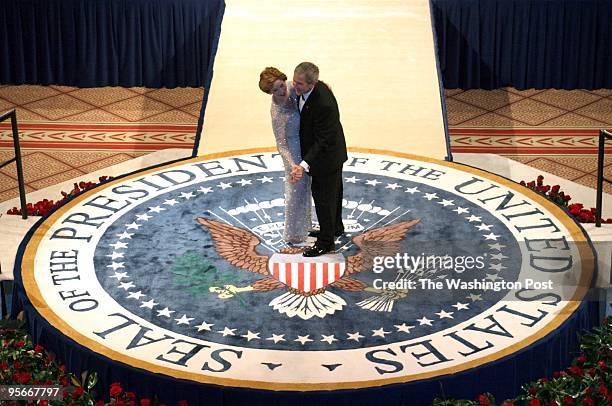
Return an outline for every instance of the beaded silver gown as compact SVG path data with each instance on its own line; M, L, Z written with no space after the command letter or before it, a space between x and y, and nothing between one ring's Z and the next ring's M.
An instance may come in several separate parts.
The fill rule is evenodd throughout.
M295 90L288 84L289 96L285 104L278 105L272 100L271 107L272 126L278 150L282 158L285 171L285 225L283 237L287 242L301 242L306 240L308 232L311 227L311 178L305 174L295 185L289 182L292 164L298 164L302 161L299 136L300 117Z

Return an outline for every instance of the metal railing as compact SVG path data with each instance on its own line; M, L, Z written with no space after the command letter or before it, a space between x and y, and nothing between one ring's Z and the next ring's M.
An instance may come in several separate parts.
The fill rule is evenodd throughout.
M16 110L14 109L5 113L0 116L0 122L10 119L13 139L14 154L14 158L4 162L0 163L0 169L14 162L16 163L16 167L18 182L21 211L23 219L27 219L28 215L26 201L25 185L21 153L19 141L19 135L16 114ZM9 281L5 279L0 279L0 299L1 303L0 310L0 318L4 319L7 315L7 308L5 286Z
M606 140L612 140L612 134L605 130L601 129L599 134L598 155L598 159L596 201L596 227L601 227L602 213L602 204L603 186L603 182L612 183L612 180L604 178L604 166L605 144Z
M21 210L23 219L27 218L26 198L24 178L23 171L21 154L19 142L19 136L17 124L16 110L14 109L0 116L0 123L10 118L12 131L14 152L15 157L7 161L0 164L0 169L9 164L15 161L17 172L18 182Z

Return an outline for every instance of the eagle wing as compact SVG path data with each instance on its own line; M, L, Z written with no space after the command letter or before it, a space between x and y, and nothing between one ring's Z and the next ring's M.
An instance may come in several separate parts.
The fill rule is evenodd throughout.
M372 269L374 257L379 256L393 256L399 251L400 243L405 237L408 231L421 221L418 219L414 220L408 220L398 223L370 230L351 239L360 249L359 253L347 258L347 266L346 275L354 273Z
M215 244L216 249L219 254L232 265L251 272L265 275L269 275L268 268L268 256L257 254L255 247L261 243L258 237L249 231L234 226L210 219L198 217L197 222L206 228L210 233Z
M336 281L332 284L333 286L347 291L357 292L362 291L369 285L359 280L344 276Z

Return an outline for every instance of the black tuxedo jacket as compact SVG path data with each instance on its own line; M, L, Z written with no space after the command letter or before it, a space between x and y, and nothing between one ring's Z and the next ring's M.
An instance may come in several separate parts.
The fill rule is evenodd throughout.
M347 159L346 145L342 127L340 122L337 102L334 96L327 86L321 82L317 82L312 92L303 106L300 117L300 142L302 159L308 163L311 175L323 175L337 171Z

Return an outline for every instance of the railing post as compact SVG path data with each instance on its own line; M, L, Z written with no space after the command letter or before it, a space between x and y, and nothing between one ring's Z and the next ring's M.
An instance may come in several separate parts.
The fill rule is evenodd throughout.
M602 205L603 181L604 156L605 146L605 133L602 128L599 133L598 154L597 175L596 198L596 211L595 215L596 227L601 227Z
M11 123L15 156L16 167L17 171L18 182L20 201L22 216L23 219L27 219L28 213L27 214L26 201L25 184L23 172L22 161L19 140L19 135L17 125L16 114L16 110L13 110L11 117Z

